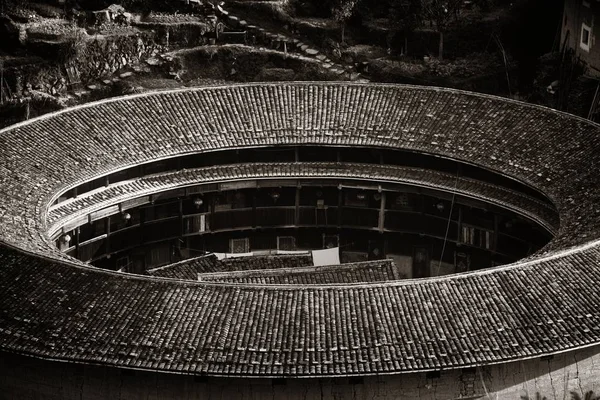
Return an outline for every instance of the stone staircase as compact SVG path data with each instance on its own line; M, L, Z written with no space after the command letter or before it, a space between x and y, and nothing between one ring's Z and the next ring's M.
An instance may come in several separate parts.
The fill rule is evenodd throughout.
M368 78L357 72L354 66L331 60L326 54L291 34L278 33L270 31L257 25L250 24L245 20L232 14L218 5L215 10L218 16L232 28L246 31L249 38L249 44L264 49L272 49L286 53L290 57L306 57L314 60L325 70L337 76L343 80L362 82L369 82Z

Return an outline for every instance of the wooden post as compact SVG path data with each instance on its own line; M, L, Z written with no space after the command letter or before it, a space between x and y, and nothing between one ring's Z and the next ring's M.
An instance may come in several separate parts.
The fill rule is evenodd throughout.
M256 202L257 204L256 197L256 191L257 190L253 191L252 200L252 227L255 228L256 228L257 224L256 209Z
M341 183L338 187L338 219L337 224L338 228L340 228L342 224L342 218L343 212L342 214L343 194L342 187Z
M181 199L179 199L179 211L180 229L180 237L182 237L184 233L184 226L183 219L184 221L183 214L183 200Z
M462 206L460 205L458 205L458 221L457 232L457 243L462 243L462 238L461 234L462 234L461 230L462 226Z
M492 244L492 248L493 252L496 252L497 250L497 245L499 226L499 216L496 214L494 214L494 228Z
M75 257L79 259L79 255L80 239L80 227L78 227L74 230L75 236Z
M140 214L139 219L140 217L139 226L139 231L141 236L140 243L142 245L144 245L145 240L144 235L144 226L146 217L145 212L145 208L140 208L139 213ZM146 261L144 256L144 269L146 266Z
M300 197L300 190L301 188L299 184L296 188L295 205L295 226L298 227L299 223L300 215L299 217Z
M109 216L105 218L105 231L107 236L106 241L106 245L107 253L110 254L110 233L111 235L110 228L110 216Z
M380 194L381 196L380 202L379 219L379 223L378 228L380 233L383 233L384 229L385 217L386 197L386 193L382 191Z

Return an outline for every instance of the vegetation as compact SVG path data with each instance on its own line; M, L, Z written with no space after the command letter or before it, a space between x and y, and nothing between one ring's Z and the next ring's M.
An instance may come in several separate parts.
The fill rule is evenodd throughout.
M292 78L287 80L333 80L336 76L322 71L314 60L308 59L285 58L281 52L254 48L250 46L232 44L220 46L202 46L190 49L181 50L171 53L173 57L172 69L177 71L179 78L185 83L199 79L219 80L225 78L230 81L244 82L249 81L272 80L281 80L285 77Z
M332 10L331 12L334 20L340 24L341 30L341 42L345 44L345 27L346 23L352 16L355 8L359 0L335 0L332 5Z
M50 18L61 18L65 16L65 13L63 9L48 4L38 3L28 3L29 8L33 10L38 14L43 17Z
M139 32L138 30L131 26L117 23L113 22L105 22L98 25L93 28L88 30L90 34L99 34L107 36L113 35L114 36L125 36L135 34Z
M435 85L456 86L459 82L482 75L482 71L488 71L493 74L497 74L502 68L499 58L491 57L486 53L476 53L464 58L460 58L452 61L435 59L424 62L417 60L412 60L408 59L402 60L379 59L371 61L372 77L379 81L405 83L432 84Z
M462 0L449 0L445 1L439 0L422 0L421 7L424 17L433 22L439 35L438 58L443 60L444 40L444 33L447 29L448 25L452 18L458 19L458 15Z
M557 30L557 21L561 20L562 2L550 2L542 0L521 0L510 7L505 18L501 35L509 53L513 56L518 65L518 88L520 92L525 93L530 92L533 88L534 79L539 65L538 60L543 54L551 52L554 46ZM559 50L557 45L554 50Z
M233 15L263 29L250 30L244 43L253 45L243 49L221 46L226 42L214 36L214 25L218 23L228 31L243 30L238 24L221 15L217 21L209 17L211 9L165 0L88 0L82 2L67 0L64 6L45 0L6 0L0 23L0 46L7 52L28 56L35 55L64 72L66 67L75 69L82 84L103 87L107 93L132 91L130 87L111 89L119 81L112 78L135 68L152 74L156 82L174 81L179 85L221 80L230 81L303 79L349 79L365 78L375 81L442 85L468 89L480 89L479 82L487 80L493 81L487 93L511 95L511 86L518 86L519 98L547 101L546 87L561 75L548 71L540 80L546 86L533 88L539 56L551 50L561 6L551 6L543 0L501 0L474 0L467 5L461 0L332 0L230 1L224 7ZM178 69L164 58L165 52L183 50L202 46L205 51L194 51L195 56L180 56L185 65ZM102 10L114 4L124 18L99 15L97 24L90 11ZM53 96L65 95L66 90L40 85ZM287 37L287 54L283 58L282 41L273 39L274 34ZM305 55L304 45L308 46L312 56L301 60L296 56ZM11 86L12 93L23 92ZM565 95L563 103L570 104ZM299 40L303 46L294 46Z
M31 27L27 28L27 33L32 36L38 37L42 39L46 39L53 40L78 34L82 30L78 26L63 20L50 20L46 19L39 22L34 23Z
M204 20L198 17L198 16L186 13L176 13L178 14L159 12L151 12L148 16L144 18L144 22L169 23L200 22Z
M409 37L417 27L419 27L422 22L422 7L421 0L392 0L389 9L389 21L391 22L392 34L388 39L388 46L389 48L392 41L392 35L402 34L403 39L403 45L400 51L401 55L409 55Z

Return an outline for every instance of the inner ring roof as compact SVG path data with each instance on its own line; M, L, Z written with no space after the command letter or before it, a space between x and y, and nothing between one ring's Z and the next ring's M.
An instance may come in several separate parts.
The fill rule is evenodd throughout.
M535 357L598 344L600 340L599 248L600 214L598 183L599 125L553 110L490 96L445 89L394 85L335 83L263 83L201 88L147 94L88 104L0 130L0 349L54 359L183 373L236 376L330 376L393 373L467 367ZM317 287L255 286L179 281L119 274L95 269L59 253L45 235L48 207L59 192L101 175L160 158L226 148L307 144L401 148L438 155L486 167L538 188L555 203L561 220L557 236L532 259L496 269L433 279L401 281L382 284Z

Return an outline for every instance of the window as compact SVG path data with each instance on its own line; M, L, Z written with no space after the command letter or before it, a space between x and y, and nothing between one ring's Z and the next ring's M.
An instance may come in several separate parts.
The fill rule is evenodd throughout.
M493 232L485 229L476 228L468 225L462 225L461 230L460 242L465 244L482 248L489 250L493 248Z
M345 198L344 204L347 206L356 207L368 207L369 200L368 197L368 193L365 191L349 190L344 192Z
M437 379L441 377L441 372L439 371L430 371L426 373L426 379Z
M249 248L249 239L247 238L244 238L240 239L230 239L230 253L247 253L250 251Z
M589 52L591 45L591 28L585 24L582 24L581 36L580 47L584 50Z
M409 196L407 193L399 193L396 197L393 206L394 209L405 210L412 210L411 203Z
M207 221L206 214L201 214L203 215L198 215L190 217L186 217L184 220L185 221L184 226L184 233L186 234L201 233L205 232L209 229Z
M277 249L279 250L292 251L296 249L295 242L295 238L292 236L278 236L277 239Z
M337 235L329 235L323 234L323 249L328 249L332 248L339 247L339 236Z

